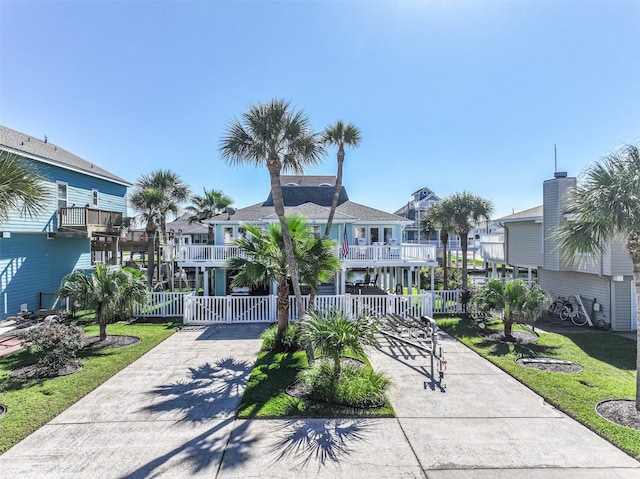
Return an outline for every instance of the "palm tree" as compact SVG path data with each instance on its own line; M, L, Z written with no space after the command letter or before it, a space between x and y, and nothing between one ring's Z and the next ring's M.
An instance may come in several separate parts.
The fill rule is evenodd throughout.
M303 173L304 167L316 165L325 151L317 137L311 130L308 118L301 112L292 112L289 103L283 100L272 100L267 103L261 103L250 107L242 116L242 121L235 120L230 123L220 145L221 156L230 164L238 165L247 163L256 166L266 166L270 177L271 192L275 211L281 226L285 251L297 304L300 312L304 310L298 274L291 237L286 222L283 196L280 178L281 172Z
M605 251L612 240L622 237L626 239L626 247L630 254L633 265L633 278L640 301L640 153L637 146L627 145L607 155L587 169L572 196L572 205L566 212L576 218L558 227L556 234L559 247L569 258L578 264L585 259L585 254L591 255ZM636 404L636 409L640 412L640 327L638 330Z
M12 210L20 210L22 214L32 216L43 208L45 200L45 195L43 187L44 178L39 173L37 169L19 160L17 155L5 152L0 152L0 222L7 221Z
M195 222L202 223L203 221L223 212L225 208L232 204L233 200L221 191L213 189L209 190L203 188L204 196L194 195L191 199L193 205L186 207L185 210L190 213L188 221L191 223ZM212 244L214 240L213 231L213 226L208 223L208 243Z
M316 296L319 290L320 283L331 278L335 272L340 269L340 262L338 258L335 254L336 242L323 237L316 237L312 234L304 246L306 253L300 266L300 278L302 282L310 287L311 291L309 302L310 307L313 307Z
M444 280L443 289L448 290L448 257L447 248L450 232L454 230L454 226L452 220L453 216L453 212L449 210L452 203L441 201L429 206L420 220L420 227L423 233L428 235L434 230L439 229L440 239L443 249L443 264Z
M537 285L530 286L522 280L511 280L504 283L496 278L484 284L478 291L472 301L482 310L488 310L501 311L504 328L504 336L508 338L512 337L512 327L514 323L529 319L532 323L538 319L550 300L549 296Z
M58 296L63 299L69 298L75 301L81 309L94 311L100 328L100 340L107 339L107 325L119 317L123 312L132 315L134 305L143 303L147 297L147 292L144 282L131 274L121 269L112 269L105 265L98 263L94 274L88 274L81 270L75 271L65 276L58 291Z
M148 282L151 289L155 268L155 248L156 232L159 227L162 242L166 244L166 220L169 213L177 214L179 205L188 200L190 193L189 187L174 173L169 170L156 170L146 175L142 175L137 181L130 199L131 206L140 213L140 220L146 224L145 229L147 237L149 258L148 265Z
M264 231L255 225L249 224L243 225L247 232L247 236L239 238L234 242L239 248L239 255L228 260L226 265L227 269L238 270L237 274L232 282L232 286L249 287L267 286L275 282L277 285L278 337L282 337L288 327L289 307L289 279L291 271L284 249L284 236L280 223L271 223ZM325 278L334 273L338 266L338 261L333 254L334 244L328 240L318 243L307 223L302 217L287 217L287 227L291 235L295 260L302 277L308 278L317 283L318 278ZM313 259L317 262L312 266Z
M468 235L470 230L484 220L488 222L493 211L493 205L490 201L469 192L463 192L461 193L456 193L442 200L446 204L444 206L451 215L450 220L454 230L459 237L461 242L462 260L462 292L468 291L468 279L467 275L468 263L467 253L468 251Z
M155 266L155 254L156 236L157 228L160 222L160 209L164 196L162 192L155 188L147 188L145 189L136 189L130 196L129 201L133 209L139 212L137 220L145 224L145 231L147 243L147 251L148 257L147 272L148 289L152 289Z
M179 205L189 200L191 194L189 186L185 184L177 174L169 170L156 170L146 175L143 175L137 180L134 192L147 190L151 189L161 193L162 197L157 207L160 230L162 236L163 242L166 242L166 227L167 215L170 213L177 216Z
M337 171L334 194L332 199L332 203L324 235L328 239L342 186L343 167L345 156L344 146L356 147L359 145L361 138L359 129L351 123L345 124L340 120L334 124L327 127L323 133L322 138L323 143L329 145L334 145L338 147L337 156Z

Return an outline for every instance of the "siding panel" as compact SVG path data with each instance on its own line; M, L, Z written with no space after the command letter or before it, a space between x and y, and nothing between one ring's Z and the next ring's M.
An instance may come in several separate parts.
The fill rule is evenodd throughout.
M542 262L542 254L540 241L542 225L533 221L528 221L524 222L512 222L507 225L508 231L508 263L516 266L537 268Z

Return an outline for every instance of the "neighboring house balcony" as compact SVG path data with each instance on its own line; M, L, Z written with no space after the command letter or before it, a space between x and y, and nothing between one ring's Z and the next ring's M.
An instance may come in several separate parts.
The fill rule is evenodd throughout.
M335 253L346 267L362 267L416 265L422 266L436 264L436 250L434 245L404 244L395 245L349 245L346 249L341 246L337 247ZM180 267L224 267L228 259L240 254L238 246L234 245L179 245L177 249L177 262Z
M84 207L64 207L59 209L59 219L57 236L81 236L90 238L95 233L107 235L119 234L122 226L123 215L122 212L113 211Z

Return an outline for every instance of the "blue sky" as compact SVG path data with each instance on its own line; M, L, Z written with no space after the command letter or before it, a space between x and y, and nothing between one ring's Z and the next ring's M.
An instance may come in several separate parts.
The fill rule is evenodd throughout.
M640 2L588 1L397 2L279 1L21 1L0 0L0 124L50 141L133 182L141 175L160 168L175 171L199 194L204 187L224 190L240 208L266 199L269 187L267 170L227 166L217 151L227 124L256 102L283 97L308 114L316 131L339 119L355 123L362 131L362 146L347 152L344 180L351 200L393 212L425 185L441 196L467 190L494 201L497 217L541 204L543 180L553 177L555 143L558 169L576 176L590 163L624 143L640 143ZM306 171L310 174L335 174L335 150L330 150L322 166Z

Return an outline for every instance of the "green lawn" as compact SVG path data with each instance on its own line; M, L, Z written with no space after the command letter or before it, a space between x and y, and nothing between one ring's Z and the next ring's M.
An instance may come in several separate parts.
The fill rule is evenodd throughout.
M175 329L164 324L134 324L116 323L108 326L108 334L138 336L142 341L138 344L123 348L88 351L82 351L80 355L83 366L82 370L68 376L42 380L27 380L11 378L9 374L14 369L34 362L32 356L25 350L0 358L0 402L6 406L8 411L0 420L0 454L46 423L115 374L161 342L173 333ZM94 325L84 326L88 336L98 335L98 327Z
M609 399L635 399L636 363L636 345L634 341L609 332L564 334L542 333L538 342L525 344L498 343L487 341L477 335L477 327L472 321L456 318L438 319L438 326L496 365L545 398L548 402L579 421L633 456L640 460L640 431L616 425L600 417L595 410L596 403ZM521 356L542 356L562 358L581 365L585 371L578 373L553 373L520 366L514 361ZM501 323L495 321L487 326L501 330Z
M298 372L307 366L306 354L302 350L294 353L275 353L268 351L261 351L251 375L237 413L240 418L309 417L391 417L395 415L388 401L384 408L358 409L325 404L292 397L286 393L286 387L293 383Z

